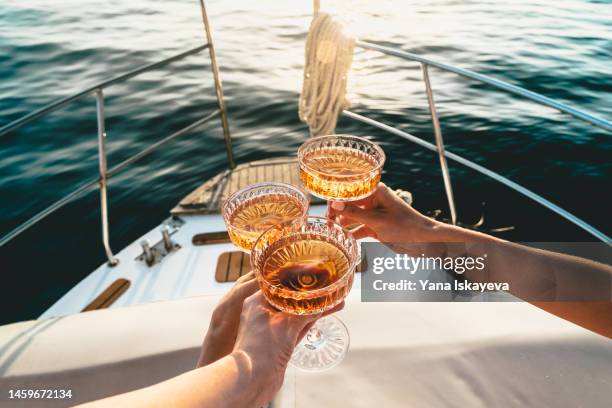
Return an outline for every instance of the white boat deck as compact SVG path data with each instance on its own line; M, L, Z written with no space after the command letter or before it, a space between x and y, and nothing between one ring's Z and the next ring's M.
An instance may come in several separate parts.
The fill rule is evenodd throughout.
M141 261L134 259L142 253L140 241L147 238L153 244L161 239L160 228L155 228L116 254L119 264L113 267L104 263L75 286L39 317L41 319L78 313L116 280L122 278L130 281L130 287L110 307L118 307L164 300L171 300L201 295L222 294L234 283L219 283L214 279L217 260L221 253L237 249L232 243L212 244L197 246L192 245L192 237L198 233L226 231L222 217L218 214L205 215L180 215L185 222L172 237L173 241L181 245L181 249L168 255L159 263L150 267ZM310 215L323 216L326 208L323 204L310 207ZM359 289L359 281L354 286Z

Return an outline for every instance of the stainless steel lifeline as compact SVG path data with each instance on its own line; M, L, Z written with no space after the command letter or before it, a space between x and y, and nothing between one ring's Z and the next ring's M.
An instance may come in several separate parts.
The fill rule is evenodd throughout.
M361 48L380 52L395 57L420 63L422 71L436 142L435 146L417 137L361 115L346 110L342 113L351 118L387 131L428 148L438 152L445 189L450 210L452 223L456 224L457 215L454 200L453 191L446 158L453 160L473 169L498 181L541 204L604 242L612 242L609 237L589 224L537 194L494 172L455 154L445 151L442 135L430 81L428 67L432 66L447 71L490 85L506 92L522 96L536 103L550 107L584 121L612 133L612 123L553 100L547 97L514 85L474 72L439 62L410 53L368 42L356 40L356 46Z
M216 94L220 112L228 161L231 169L235 168L235 164L232 147L231 137L225 104L223 90L213 42L212 36L204 2L204 0L200 0L200 4L203 24L205 31L207 42L209 46L209 52L211 61L211 65L215 86Z
M207 43L160 61L143 66L108 80L89 87L79 92L49 104L0 128L0 137L5 135L27 124L68 104L94 93L97 110L99 177L86 183L43 210L0 238L0 248L38 222L88 191L98 183L100 190L100 207L102 230L102 240L107 259L108 265L113 266L117 265L119 261L113 254L109 240L109 233L107 195L107 180L132 163L147 155L162 145L192 130L219 115L221 119L228 158L231 168L235 167L231 143L231 138L220 77L209 24L204 5L203 0L200 0L203 22ZM107 169L106 136L103 90L111 85L125 81L140 74L200 52L208 48L209 50L217 100L219 108L213 112L148 147L142 151L120 163L109 170Z
M445 157L472 169L505 185L523 195L533 200L559 215L563 218L571 222L603 242L611 243L612 241L607 235L581 219L534 192L503 176L465 158L449 151L444 151ZM342 113L348 117L355 120L378 128L387 132L398 136L432 151L437 152L438 150L437 146L418 137L362 115L346 110Z
M452 224L456 226L457 220L457 216L452 187L448 166L446 161L444 144L438 117L428 72L428 68L426 64L421 64L423 79L426 87L426 91L430 113L431 115L438 155L443 176L443 180L450 211Z
M99 169L100 179L99 177L102 235L102 239L109 266L116 266L119 262L114 256L110 247L109 238L107 199L107 165L106 142L106 138L104 104L104 95L102 89L98 88L95 92L97 112L98 136L98 149Z
M218 66L212 45L212 40L205 9L201 0L203 22L209 43L194 48L166 59L136 69L127 73L89 87L73 95L63 98L10 123L0 128L0 137L23 126L76 100L94 93L97 100L100 177L90 181L82 185L0 238L0 247L4 245L36 223L99 184L101 197L102 234L105 251L110 265L116 264L116 259L113 255L108 240L108 217L106 194L106 184L107 180L128 166L164 144L186 133L207 122L218 115L221 117L230 167L234 166L231 142ZM106 164L103 89L116 83L125 81L139 74L162 66L200 52L207 48L211 49L210 55L219 109L159 141L108 170ZM447 196L452 217L454 210L454 202L445 158L455 161L495 180L509 187L544 206L604 242L612 242L608 236L594 227L539 195L491 170L445 150L428 73L428 67L431 66L488 84L498 89L522 96L536 103L554 108L610 132L612 131L612 123L563 104L544 96L487 76L422 57L417 55L363 41L357 41L356 46L420 63L422 68L436 140L436 145L430 143L410 134L364 116L348 111L342 113L348 117L366 124L377 127L438 153L444 177Z
M121 75L86 88L84 90L51 103L12 122L0 128L0 137L11 132L36 119L54 111L72 102L92 94L96 89L105 88L117 83L125 81L140 74L165 65L175 61L179 60L208 48L208 44L204 44L168 58L157 62L140 67Z
M488 76L433 60L414 54L368 42L357 40L356 46L362 48L377 51L389 55L431 66L447 71L452 72L461 76L485 83L498 89L524 97L541 105L547 106L568 114L612 133L612 122L594 116L569 106L537 93L528 90Z

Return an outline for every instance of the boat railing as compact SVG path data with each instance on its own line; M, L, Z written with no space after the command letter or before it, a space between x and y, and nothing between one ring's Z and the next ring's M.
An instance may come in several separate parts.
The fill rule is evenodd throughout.
M52 103L0 128L0 137L19 128L72 102L93 94L96 98L98 130L98 143L99 177L84 184L26 221L0 238L0 248L41 220L91 189L98 183L100 190L100 206L102 225L102 239L109 265L115 266L118 262L110 248L107 201L107 180L138 160L170 141L194 129L219 115L221 119L229 166L235 168L231 139L221 83L209 25L203 0L200 0L203 22L207 43L160 61L142 67L87 88L75 94ZM155 69L205 50L209 50L211 65L219 108L191 124L154 143L137 154L108 169L105 143L106 137L104 106L104 89L119 82L123 82L142 73ZM459 163L499 182L542 205L602 241L610 243L610 238L601 231L574 215L534 192L503 176L476 163L445 149L428 69L430 66L454 73L467 78L488 84L497 89L524 97L536 103L550 107L610 132L612 131L612 123L525 89L484 75L429 59L418 55L364 41L357 41L356 45L361 48L376 51L403 59L420 63L435 137L435 145L429 142L389 125L347 110L343 111L344 116L398 136L438 154L452 223L457 223L457 213L454 201L452 184L446 159Z
M457 224L457 214L448 166L446 159L454 161L474 170L499 182L542 205L569 221L603 242L611 243L611 239L604 233L573 214L534 192L503 176L461 156L446 150L444 144L429 74L429 66L456 74L460 76L484 83L502 91L520 96L538 104L550 107L612 133L612 123L554 100L545 96L488 76L433 60L419 55L357 39L356 46L363 49L375 51L402 59L420 63L435 139L435 145L420 138L391 126L362 115L347 110L343 111L344 115L352 119L377 128L400 137L437 153L439 158L442 175L452 223Z
M109 265L114 266L119 262L113 254L109 240L109 233L107 195L107 183L108 179L123 170L129 165L146 156L163 145L189 132L217 116L220 116L229 164L231 168L235 167L231 142L231 138L223 94L223 90L218 67L211 33L204 2L200 0L202 19L207 43L157 62L142 66L126 73L88 87L74 94L49 104L0 128L0 137L16 130L37 119L53 112L71 103L93 95L96 102L96 108L98 148L99 177L84 184L52 204L0 238L0 248L7 243L40 221L98 185L100 192L100 206L102 230L102 240ZM218 109L209 113L196 121L164 138L109 169L107 165L105 112L104 105L104 89L116 84L126 81L141 74L164 66L198 53L208 48L218 105Z

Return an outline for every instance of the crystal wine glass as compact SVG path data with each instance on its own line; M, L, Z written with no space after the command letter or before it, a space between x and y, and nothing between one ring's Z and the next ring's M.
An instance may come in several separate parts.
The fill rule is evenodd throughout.
M261 235L254 245L251 254L251 263L264 296L271 305L284 312L297 315L319 314L331 309L343 301L350 291L353 282L356 265L360 258L358 246L352 234L338 224L326 218L310 216L273 226ZM318 320L295 350L290 363L297 367L309 371L320 371L336 366L343 358L349 346L349 335L345 325L337 317L327 316Z
M286 183L265 182L250 185L232 194L223 204L221 211L230 238L234 244L246 252L249 252L260 235L272 226L306 216L308 211L309 201L305 193L298 188Z
M305 188L312 194L320 198L331 201L353 201L362 199L372 194L380 180L385 158L383 150L376 144L364 138L348 135L329 135L308 139L298 150L298 158L300 169L300 178Z

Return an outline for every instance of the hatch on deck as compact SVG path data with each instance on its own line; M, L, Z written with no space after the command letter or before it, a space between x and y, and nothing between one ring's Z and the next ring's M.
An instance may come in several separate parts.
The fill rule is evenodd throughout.
M300 186L297 158L293 157L281 157L254 161L242 164L231 170L225 170L205 182L181 200L171 211L173 215L196 214L208 214L220 212L221 203L234 192L251 184L262 182L282 182L294 185ZM324 201L310 195L311 203L321 203Z

